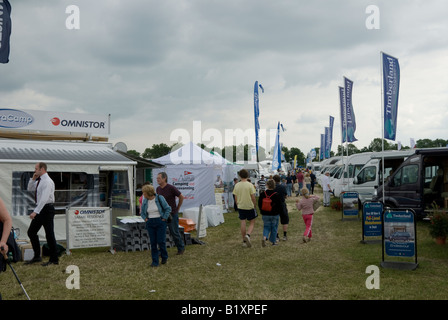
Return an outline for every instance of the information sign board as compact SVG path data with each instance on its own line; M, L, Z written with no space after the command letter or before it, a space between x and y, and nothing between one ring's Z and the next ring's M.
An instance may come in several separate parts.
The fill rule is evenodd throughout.
M383 204L380 202L370 202L368 201L364 203L362 213L362 243L373 243L381 241L382 231L382 222Z
M383 242L383 257L381 266L402 269L414 269L418 267L417 258L417 250L415 214L413 210L408 209L406 210L385 210L383 214ZM405 261L410 259L415 262Z

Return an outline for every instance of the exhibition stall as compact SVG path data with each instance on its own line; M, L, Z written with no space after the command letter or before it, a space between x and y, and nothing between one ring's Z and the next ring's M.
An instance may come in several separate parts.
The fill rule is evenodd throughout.
M231 186L234 177L237 177L237 173L239 166L233 164L219 155L208 152L191 142L163 157L152 160L165 166L164 168L153 169L153 176L154 186L157 187L156 177L160 172L165 171L168 177L168 183L174 185L184 195L184 201L182 205L182 210L195 207L211 205L222 205L219 202L220 196L216 197L215 193L221 193L221 198L228 199L231 192ZM223 205L228 206L227 201Z

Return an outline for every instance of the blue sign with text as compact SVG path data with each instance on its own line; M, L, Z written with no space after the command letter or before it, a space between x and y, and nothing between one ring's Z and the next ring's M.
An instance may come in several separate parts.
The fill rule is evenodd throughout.
M358 204L358 193L356 192L344 192L342 195L342 209L343 219L348 217L350 218L354 218L354 217L358 218L359 213Z
M415 228L414 213L411 211L405 210L407 211L386 211L384 214L384 245L385 251L388 256L403 257L412 257L416 254L415 237Z
M377 237L382 236L382 220L383 204L380 202L365 202L363 206L363 237Z

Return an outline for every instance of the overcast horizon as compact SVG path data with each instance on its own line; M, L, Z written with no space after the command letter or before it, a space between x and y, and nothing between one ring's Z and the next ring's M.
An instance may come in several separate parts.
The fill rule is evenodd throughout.
M287 148L298 147L305 155L312 148L320 146L320 135L329 124L329 116L335 117L332 150L336 153L341 140L338 87L343 85L343 76L353 81L353 107L356 118L355 146L360 149L369 145L372 140L381 137L381 78L380 53L384 52L399 59L401 77L398 109L397 140L388 142L410 146L410 139L448 139L445 122L448 117L448 40L447 3L441 0L415 1L306 1L290 0L277 1L231 0L226 1L196 0L139 0L55 1L10 0L12 8L11 50L8 64L0 64L0 108L9 108L111 115L110 143L124 142L128 148L141 152L155 144L173 145L172 135L180 130L187 131L193 137L195 120L201 123L200 142L216 147L204 131L219 133L224 138L226 131L254 130L253 91L255 80L262 84L265 93L259 93L260 127L269 133L280 121L287 130L281 133L281 141ZM65 22L70 15L66 10L72 4L79 8L79 29L68 29ZM379 10L379 29L368 29L366 23L371 16L365 9L372 4Z

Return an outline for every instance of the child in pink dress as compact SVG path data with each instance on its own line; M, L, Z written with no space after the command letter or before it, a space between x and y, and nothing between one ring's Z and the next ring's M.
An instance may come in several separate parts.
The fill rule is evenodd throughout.
M312 236L312 227L314 210L313 206L315 202L319 201L319 197L314 195L310 196L309 192L307 188L303 188L301 191L302 196L303 196L301 200L296 200L296 206L298 210L302 210L302 216L306 227L305 231L303 235L303 242L305 243L310 241Z

